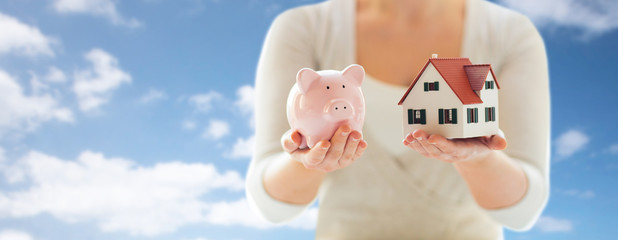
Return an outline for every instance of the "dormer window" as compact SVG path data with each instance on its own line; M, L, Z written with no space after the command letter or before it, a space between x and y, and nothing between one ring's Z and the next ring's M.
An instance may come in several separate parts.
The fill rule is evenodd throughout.
M430 91L439 91L439 82L437 81L433 82L425 82L424 85L424 90L425 92Z
M494 89L495 82L493 81L486 81L485 84L485 88L488 89Z

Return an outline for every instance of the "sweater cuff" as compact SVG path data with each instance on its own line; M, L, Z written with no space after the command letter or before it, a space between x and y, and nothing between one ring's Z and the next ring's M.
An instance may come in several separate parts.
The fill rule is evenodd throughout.
M530 164L523 161L517 160L520 164L527 177L528 185L527 191L524 197L516 204L505 208L492 210L485 209L489 216L509 229L517 231L524 231L530 229L535 223L547 202L549 189L548 184L538 170Z
M246 194L252 208L258 212L260 216L273 223L282 223L290 221L304 212L315 200L315 199L310 203L305 205L301 204L293 204L280 201L270 196L266 191L263 184L264 174L270 164L289 160L289 154L284 152L274 154L263 159L257 164L253 166L256 169L249 169L246 182Z

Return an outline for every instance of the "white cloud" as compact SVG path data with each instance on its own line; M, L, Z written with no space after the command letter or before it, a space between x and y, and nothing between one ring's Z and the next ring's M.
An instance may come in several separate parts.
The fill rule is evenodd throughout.
M230 130L229 124L227 122L219 120L211 120L208 126L204 131L202 135L202 137L208 139L217 140L229 134Z
M213 106L213 102L217 100L221 100L223 96L219 93L214 91L210 91L210 92L203 94L199 94L191 96L188 101L195 106L197 111L204 112L208 112Z
M237 99L235 103L236 107L237 105L241 111L241 112L248 113L253 113L254 111L254 100L255 92L253 87L249 85L244 85L237 89Z
M268 223L250 210L247 200L243 198L231 201L208 202L203 199L211 192L224 190L234 193L243 193L244 181L239 173L235 171L220 172L213 164L173 162L158 163L151 166L141 166L130 160L122 158L105 157L102 153L83 151L76 160L65 160L36 151L31 151L10 166L0 169L8 178L7 173L17 174L21 177L10 179L9 184L29 184L24 188L0 192L0 218L21 218L46 214L68 223L92 222L105 232L127 232L133 235L153 236L176 231L180 227L193 224L207 224L228 226L237 225L259 229L270 228L277 225ZM317 208L310 208L306 213L286 225L291 228L314 229L317 217Z
M573 230L573 224L570 220L566 219L561 219L548 216L541 216L537 222L535 226L535 228L536 228L543 232L569 232Z
M34 238L29 234L25 232L16 230L9 229L5 229L0 231L0 240L33 240Z
M64 160L35 151L31 151L4 172L21 172L22 178L18 180L32 184L27 189L0 193L0 216L17 217L25 217L43 214L48 214L68 223L83 222L94 222L105 232L127 231L131 234L152 236L173 231L184 225L204 222L212 205L201 200L207 193L217 189L223 189L234 192L242 192L244 181L239 173L234 171L219 172L213 164L172 162L158 163L150 167L136 165L133 161L121 158L108 158L99 153L83 151L75 161Z
M5 160L6 160L5 151L1 146L0 149L0 169L2 166L4 165L2 165Z
M582 199L590 199L595 197L596 195L594 191L590 190L581 190L573 189L570 189L566 190L558 190L556 191L565 195Z
M614 143L616 144L612 144L608 149L608 150L611 154L618 155L618 143Z
M263 219L253 212L245 198L232 202L221 202L213 204L209 212L206 217L207 222L212 224L228 226L233 225L239 225L261 229L271 228L277 225L268 222ZM311 207L297 218L288 223L283 224L292 228L303 229L308 230L315 229L317 218L318 209L315 207Z
M46 84L38 80L38 76L35 73L31 72L30 73L31 77L30 81L31 93L34 95L39 95L49 89L49 86Z
M25 24L13 17L0 13L0 29L2 29L2 33L0 35L0 55L7 53L14 53L22 55L31 56L43 55L54 56L54 52L50 46L57 42L53 38L46 36L40 32L38 28Z
M234 158L250 158L252 155L254 151L255 146L255 136L253 135L245 139L241 138L237 139L230 154L229 153L229 157Z
M148 89L150 90L141 97L140 98L140 103L145 104L159 100L163 100L163 99L167 98L167 95L162 91L155 89Z
M59 106L57 99L49 95L33 95L29 96L25 95L21 86L7 73L0 69L0 136L11 130L24 131L34 131L41 123L52 120L56 120L62 122L73 122L73 112L67 108Z
M232 202L221 202L213 204L209 212L206 216L207 221L212 224L228 226L231 225L237 225L235 224L262 229L274 226L274 225L261 219L258 215L254 214L250 208L249 204L245 198Z
M253 87L249 85L242 85L237 91L237 99L234 104L239 108L242 113L250 115L249 121L249 125L251 128L255 128L254 104L255 102L255 91Z
M523 13L527 15L538 25L542 27L572 27L581 30L585 37L597 36L615 30L618 26L618 2L611 0L546 0L542 1L534 0L498 0L498 2Z
M559 157L569 157L579 151L583 149L590 140L588 136L584 133L580 131L576 130L569 130L558 137L556 141L556 150Z
M55 0L53 3L53 7L58 13L69 14L67 13L87 14L105 18L115 25L128 26L126 27L135 28L141 26L141 22L134 18L130 18L128 19L122 16L116 9L116 2L112 0Z
M63 71L59 69L54 66L50 66L46 75L44 78L46 81L54 83L62 83L66 82L67 78Z
M191 130L195 129L196 125L196 123L195 122L190 120L185 120L187 121L183 121L181 126L183 127L181 128L187 130Z
M95 48L85 54L85 59L92 64L91 68L77 71L74 76L74 81L73 90L76 94L79 102L79 106L82 111L90 111L98 109L102 105L108 102L111 97L112 92L123 84L130 83L132 79L130 75L119 68L117 58L102 50Z

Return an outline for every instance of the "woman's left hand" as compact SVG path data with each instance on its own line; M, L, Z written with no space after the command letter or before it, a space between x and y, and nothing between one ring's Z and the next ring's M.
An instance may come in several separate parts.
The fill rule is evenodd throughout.
M470 138L452 139L448 139L440 135L431 135L422 130L416 130L411 133L409 133L403 141L403 144L429 158L433 158L450 163L467 162L483 159L488 155L495 150L502 150L506 148L507 144L506 140L503 136L497 135Z

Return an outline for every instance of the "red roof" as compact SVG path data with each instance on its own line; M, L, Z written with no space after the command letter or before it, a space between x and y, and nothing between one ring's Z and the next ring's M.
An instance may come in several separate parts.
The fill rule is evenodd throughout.
M488 73L491 72L494 80L496 79L493 71L490 64L474 64L472 65L464 65L464 69L466 73L472 89L476 91L481 91L487 78ZM498 88L500 88L496 80L496 84Z
M408 95L430 62L436 69L449 86L464 105L483 103L479 96L475 93L473 89L482 89L483 86L488 73L491 72L494 80L496 80L494 73L489 64L479 64L473 65L468 58L430 58L409 87L397 105L401 105ZM495 81L498 88L499 88L499 84Z

